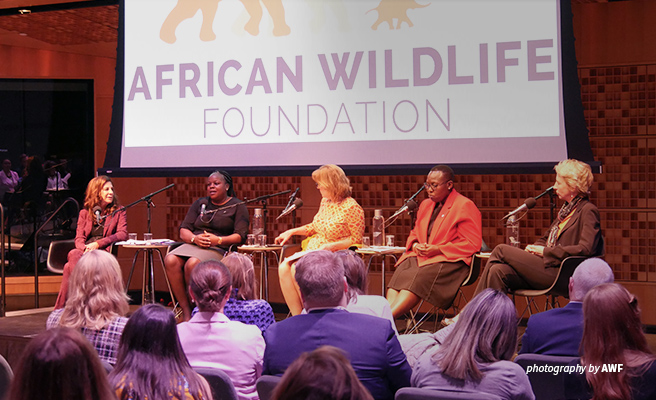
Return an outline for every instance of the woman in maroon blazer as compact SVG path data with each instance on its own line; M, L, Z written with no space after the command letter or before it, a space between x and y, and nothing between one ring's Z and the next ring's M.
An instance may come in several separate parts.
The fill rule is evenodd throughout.
M75 244L75 248L68 253L68 262L65 264L60 291L54 309L64 308L68 289L68 280L71 272L83 254L89 251L100 249L109 250L111 245L116 242L127 240L128 236L127 227L127 218L125 210L117 211L119 207L118 200L114 192L113 184L110 178L106 176L99 176L94 178L89 182L85 194L84 208L80 212L78 217ZM100 218L93 214L100 212Z

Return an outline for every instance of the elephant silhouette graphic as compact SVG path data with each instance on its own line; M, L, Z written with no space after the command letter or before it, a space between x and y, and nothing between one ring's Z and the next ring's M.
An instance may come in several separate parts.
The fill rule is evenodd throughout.
M161 26L160 35L161 40L170 44L175 43L177 39L175 33L178 26L185 20L193 17L200 10L202 14L202 22L200 32L200 40L205 41L212 41L216 39L216 35L213 30L213 24L220 0L178 0L177 4L169 14ZM245 24L244 29L253 36L259 35L259 28L263 13L262 3L268 11L273 21L274 26L273 31L273 36L284 36L290 34L291 30L285 20L285 11L281 0L240 0L250 17L249 21Z
M413 0L381 0L378 6L366 12L368 13L374 10L378 11L378 18L372 26L372 30L376 30L381 23L385 22L389 25L389 29L400 29L403 22L407 23L409 27L413 27L414 25L407 14L407 10L427 7L429 4L422 5ZM395 18L397 22L394 28L394 22Z

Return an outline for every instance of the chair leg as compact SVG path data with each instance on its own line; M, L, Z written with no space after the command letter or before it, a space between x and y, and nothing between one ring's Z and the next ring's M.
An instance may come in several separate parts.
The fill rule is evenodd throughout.
M437 321L439 321L438 315L439 311L438 307L433 306L429 311L425 313L417 320L418 315L421 308L424 303L423 298L418 305L415 311L411 310L409 312L410 316L407 321L407 326L406 330L403 334L410 334L419 332L420 329L424 322L429 318L431 314L435 314L436 321L434 330L437 330Z

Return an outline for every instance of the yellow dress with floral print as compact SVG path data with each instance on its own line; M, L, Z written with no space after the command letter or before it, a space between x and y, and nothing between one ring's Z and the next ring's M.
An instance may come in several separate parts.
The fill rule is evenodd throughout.
M310 237L305 250L315 250L327 243L337 242L349 238L351 245L361 244L365 226L364 221L364 212L362 208L351 196L339 202L335 202L325 198L322 199L319 210L310 224L306 225L307 235Z

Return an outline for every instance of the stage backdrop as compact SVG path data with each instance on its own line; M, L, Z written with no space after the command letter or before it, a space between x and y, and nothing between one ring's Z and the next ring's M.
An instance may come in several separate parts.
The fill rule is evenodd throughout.
M218 166L244 173L303 173L325 163L364 168L365 172L399 173L399 167L421 169L434 164L493 166L548 166L568 157L592 160L583 117L574 57L569 0L447 0L431 1L399 0L271 0L263 7L259 1L122 0L114 121L104 170L110 173L164 174L198 172Z

